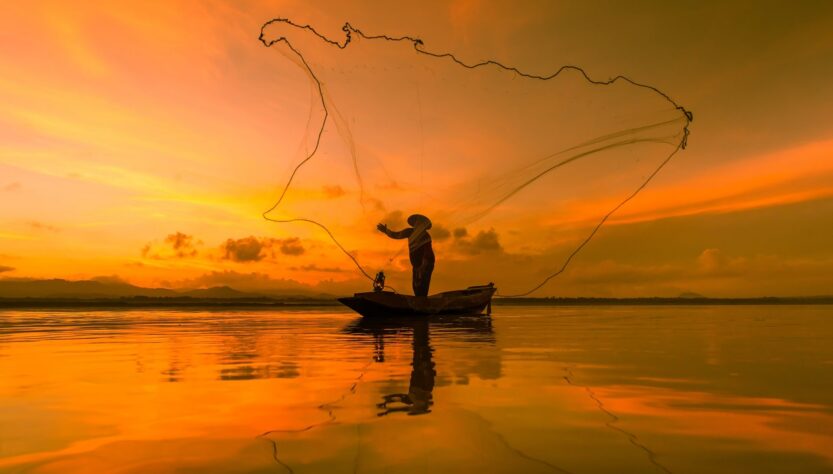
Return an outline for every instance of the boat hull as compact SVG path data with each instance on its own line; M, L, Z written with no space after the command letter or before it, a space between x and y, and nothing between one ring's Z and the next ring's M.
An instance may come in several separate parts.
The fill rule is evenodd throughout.
M340 302L365 317L428 316L432 315L463 314L479 314L490 307L491 299L496 290L493 284L481 286L475 286L462 290L458 290L440 293L426 297L409 296L387 291L356 293L353 297L339 298Z

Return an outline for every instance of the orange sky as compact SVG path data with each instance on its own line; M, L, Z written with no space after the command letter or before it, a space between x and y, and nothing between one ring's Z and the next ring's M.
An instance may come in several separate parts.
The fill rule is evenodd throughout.
M284 287L341 293L366 287L350 263L314 226L269 224L259 217L273 202L291 170L312 144L305 135L321 118L309 79L283 51L264 48L257 40L261 23L278 15L311 25L337 39L344 20L369 33L419 36L430 50L451 51L471 62L491 57L542 75L564 64L579 64L600 79L625 74L660 88L696 114L689 144L643 193L619 212L566 273L546 287L539 295L672 295L692 291L712 296L829 294L833 284L833 127L832 8L805 6L786 12L774 6L749 10L741 6L662 6L614 11L600 7L548 3L518 7L474 1L400 6L395 12L383 3L311 5L301 2L167 2L37 2L8 7L0 22L0 278L78 278L116 276L137 284L169 287L229 285L245 289ZM329 122L322 151L294 183L284 215L316 213L372 271L385 267L398 285L407 288L407 265L398 245L372 233L373 222L428 208L445 220L441 203L455 202L470 188L454 187L489 177L474 163L506 164L580 141L581 125L607 132L607 122L627 113L629 127L660 117L649 97L619 90L597 94L569 77L555 89L485 90L478 110L451 111L453 103L442 105L442 92L518 83L509 76L470 76L395 48L369 49L365 43L348 56L315 56L340 119ZM591 224L626 191L647 168L665 153L662 148L637 148L620 156L643 163L620 174L604 161L530 188L485 219L466 225L468 237L437 239L436 290L493 280L510 293L530 287L557 266ZM415 77L411 67L440 78L401 86L409 98L358 80ZM372 199L362 203L353 173L345 129L353 135ZM561 125L562 132L533 141L540 116ZM364 68L364 76L325 67L342 58ZM562 103L575 89L595 102ZM514 128L487 122L490 113L502 115ZM425 197L409 201L389 183ZM463 220L437 222L452 231ZM445 158L450 149L459 159L454 166ZM417 179L414 156L422 163Z

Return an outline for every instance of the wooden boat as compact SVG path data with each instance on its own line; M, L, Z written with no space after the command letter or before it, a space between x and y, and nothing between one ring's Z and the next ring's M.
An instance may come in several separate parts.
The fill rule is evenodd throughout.
M339 298L340 302L365 317L427 316L432 315L461 314L481 314L487 307L490 313L491 299L497 289L491 284L480 286L472 286L463 290L450 291L424 297L419 297L386 291L356 293L353 297Z

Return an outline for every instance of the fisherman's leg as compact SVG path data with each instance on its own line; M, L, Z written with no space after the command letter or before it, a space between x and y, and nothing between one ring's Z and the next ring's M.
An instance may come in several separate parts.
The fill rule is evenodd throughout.
M426 286L424 282L424 264L420 263L417 267L414 268L414 280L413 284L414 288L414 294L417 296L427 296L427 290Z
M420 273L420 266L413 266L412 273L412 285L413 291L415 296L420 296L420 279L419 275Z
M429 259L424 258L418 265L414 267L414 294L417 296L427 296L429 288L431 273L433 269L433 262Z
M418 267L415 268L415 295L420 296L427 296L429 291L431 275L433 268L433 260L427 258L422 260Z
M422 248L420 248L410 252L409 257L412 267L412 287L415 296L426 296L421 292L422 287L421 283L422 279L422 268L424 261L424 252Z
M433 259L426 259L421 266L420 277L420 290L426 297L429 292L431 278L434 267L434 263Z

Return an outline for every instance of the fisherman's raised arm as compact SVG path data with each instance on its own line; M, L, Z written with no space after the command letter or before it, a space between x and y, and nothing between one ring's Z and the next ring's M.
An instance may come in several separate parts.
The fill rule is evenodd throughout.
M396 239L406 239L410 237L413 232L414 228L407 228L400 231L393 231L387 228L386 224L378 223L377 228L380 232L384 233L391 238Z

